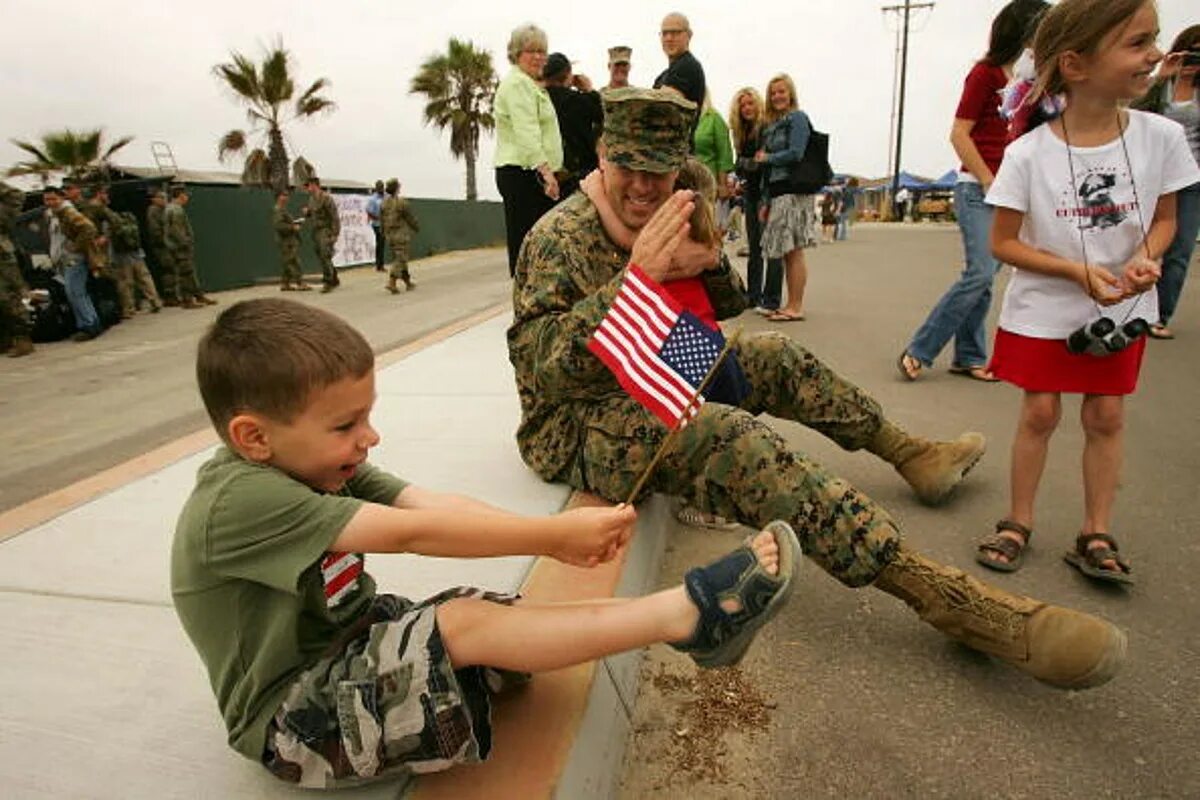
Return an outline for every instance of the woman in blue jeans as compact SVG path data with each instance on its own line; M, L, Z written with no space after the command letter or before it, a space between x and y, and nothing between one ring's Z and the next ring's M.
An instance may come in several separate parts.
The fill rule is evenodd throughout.
M1000 164L1008 137L1008 126L999 113L999 94L1011 78L1012 68L1035 29L1037 19L1048 5L1040 0L1014 0L1002 9L992 23L988 53L968 72L949 138L962 163L954 195L955 213L963 241L965 261L963 272L937 303L897 360L898 371L908 380L916 380L924 368L930 367L952 336L955 341L951 373L989 382L997 380L986 367L988 362L985 323L991 300L993 279L1000 263L991 255L990 240L992 210L985 202L986 193Z
M1156 80L1143 99L1135 107L1161 114L1182 124L1194 158L1200 165L1200 62L1200 25L1192 25L1178 35L1160 65ZM1160 322L1151 326L1150 335L1158 339L1173 339L1174 335L1168 326L1176 307L1184 284L1200 226L1200 182L1176 192L1176 233L1163 257L1162 274L1157 284Z

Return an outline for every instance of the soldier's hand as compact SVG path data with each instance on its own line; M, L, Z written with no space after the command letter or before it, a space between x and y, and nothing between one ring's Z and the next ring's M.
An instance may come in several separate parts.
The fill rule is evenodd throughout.
M695 207L692 191L680 190L674 193L655 213L640 231L631 251L631 262L637 265L653 279L662 282L686 276L682 274L675 274L672 263L676 251L687 236L690 229L689 219Z
M624 504L614 507L581 507L562 512L555 519L561 532L557 546L551 550L551 556L565 563L577 566L592 567L611 560L631 538L637 514L635 509L629 505Z

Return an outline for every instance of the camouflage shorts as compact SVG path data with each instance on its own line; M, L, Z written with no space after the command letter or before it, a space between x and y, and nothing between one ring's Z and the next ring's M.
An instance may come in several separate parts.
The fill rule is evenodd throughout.
M475 598L505 604L513 603L515 597L460 586L417 603L391 594L376 597L358 634L297 678L269 726L263 762L267 769L282 780L312 788L335 788L383 778L398 779L486 759L491 749L490 694L529 678L525 675L477 667L456 670L451 663L436 625L436 605L458 598Z

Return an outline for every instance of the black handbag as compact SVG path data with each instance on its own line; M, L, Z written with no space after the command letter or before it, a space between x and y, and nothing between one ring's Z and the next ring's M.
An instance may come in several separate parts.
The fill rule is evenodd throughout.
M817 194L830 183L834 174L828 160L829 136L810 127L810 134L804 155L800 161L791 163L788 169L788 187L790 192L797 194ZM791 123L789 117L789 129Z

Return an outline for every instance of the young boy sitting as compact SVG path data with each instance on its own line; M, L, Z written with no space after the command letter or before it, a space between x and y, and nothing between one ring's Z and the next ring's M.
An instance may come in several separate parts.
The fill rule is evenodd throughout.
M524 554L549 556L573 565L592 566L613 558L632 534L636 513L632 506L575 509L547 517L522 517L470 499L421 489L366 463L367 453L380 440L369 420L375 397L374 358L368 343L351 326L328 312L285 299L241 301L221 314L199 344L197 374L204 405L224 444L198 472L196 486L179 519L172 552L172 595L182 624L203 660L234 748L288 782L329 788L376 777L438 770L487 758L491 741L489 691L505 673L551 670L663 641L690 654L700 666L721 666L738 662L758 630L787 600L800 554L797 538L785 522L773 523L724 558L688 573L683 585L643 597L599 602L536 605L477 589L457 588L420 602L377 592L362 554L405 552L459 558Z

